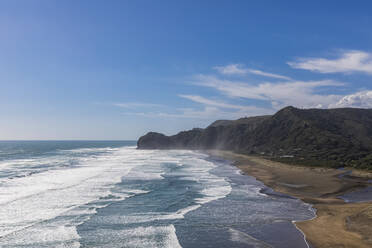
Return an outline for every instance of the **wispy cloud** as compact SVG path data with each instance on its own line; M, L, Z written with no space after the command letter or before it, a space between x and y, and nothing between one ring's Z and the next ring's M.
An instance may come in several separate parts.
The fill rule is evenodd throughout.
M241 64L228 64L230 65L222 66L218 66L214 67L219 73L227 75L236 75L253 74L257 75L271 78L287 80L291 80L291 78L286 76L281 75L262 71L256 69L246 68Z
M196 103L200 104L200 108L179 108L150 103L135 102L116 103L112 105L131 110L124 115L133 115L151 118L175 118L198 119L207 121L218 119L235 119L246 116L273 114L276 110L289 105L307 108L330 108L349 107L372 108L372 91L363 91L348 95L328 93L343 89L346 84L333 80L312 80L308 81L298 80L285 76L245 67L241 64L230 64L226 66L213 67L219 74L209 75L202 74L194 77L192 84L201 87L208 87L218 92L219 97L208 97L200 95L186 94L179 94L178 96ZM338 59L333 60L320 58L304 59L288 63L294 68L300 68L323 73L340 72L359 72L372 73L372 54L359 51L344 52ZM253 74L265 77L271 81L251 82L247 79L239 78L239 80L229 78L225 75L245 75ZM251 103L246 105L240 103L245 99ZM252 105L252 101L257 105L266 107L259 107ZM273 79L281 79L279 82ZM241 104L233 104L237 101Z
M152 118L177 118L196 119L213 120L222 118L227 119L233 119L245 116L258 115L271 113L273 110L250 106L236 105L210 99L196 95L178 95L181 97L201 104L203 106L199 109L189 108L174 108L159 104L137 102L115 103L110 105L130 110L121 114L128 115Z
M177 108L170 112L153 111L145 112L126 112L122 114L129 115L133 115L152 118L177 118L200 119L212 120L219 119L234 119L246 116L269 114L273 114L273 109L269 108L262 108L254 106L239 105L231 104L221 101L209 99L201 96L195 95L178 95L181 97L200 104L202 105L202 109L186 108Z
M205 107L205 108L201 110L197 110L190 108L184 108L176 109L176 112L171 113L165 112L127 112L122 114L129 115L134 115L153 118L153 117L170 118L178 118L199 119L209 119L214 118L217 116L221 116L221 114L224 114L218 108L214 107Z
M247 106L236 105L225 103L225 102L208 99L204 97L196 95L178 95L181 97L192 101L195 102L206 105L211 106L219 107L223 108L236 109L242 109L246 107Z
M291 78L289 77L277 74L265 72L260 70L251 69L247 69L247 70L249 73L258 75L272 78L288 80L291 80Z
M303 69L317 72L322 73L348 73L359 72L363 73L372 74L372 53L361 51L347 51L342 53L339 57L335 59L317 58L301 58L296 61L287 63L292 67L298 69Z
M164 107L164 105L158 104L149 103L137 102L126 102L124 103L113 103L112 105L117 107L124 108L149 108Z
M228 64L230 65L222 66L216 66L213 68L219 72L219 73L227 75L233 75L246 74L247 72L245 68L240 64Z
M228 112L230 116L239 116L237 115L244 116L248 116L265 114L270 113L273 111L271 108L265 108L249 105L239 105L227 103L223 101L210 99L197 95L179 95L179 96L197 103L199 103L205 106L205 108L211 108L230 109L230 111ZM226 116L226 115L225 111L220 110L219 115L223 115Z
M250 108L250 111L246 109L241 109L234 111L227 111L217 107L209 106L204 106L202 109L184 108L177 109L175 113L161 112L127 112L122 114L129 115L133 115L152 118L175 118L198 119L202 119L212 121L218 119L236 119L247 116L271 114L274 112L272 109L255 108L255 107Z
M194 84L213 88L225 95L232 98L240 98L261 100L271 102L273 108L279 108L288 105L292 105L300 107L324 107L339 100L342 97L338 95L325 95L317 94L316 92L323 87L335 87L345 85L342 83L331 80L311 81L294 81L275 83L265 82L258 84L251 84L247 82L234 81L223 79L213 76L199 75L194 83Z

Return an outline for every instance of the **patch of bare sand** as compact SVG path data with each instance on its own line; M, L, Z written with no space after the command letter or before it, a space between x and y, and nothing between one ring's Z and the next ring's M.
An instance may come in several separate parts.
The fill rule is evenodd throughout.
M309 241L314 247L329 248L372 248L371 236L372 218L359 217L364 211L372 206L372 203L352 203L348 204L342 203L340 204L315 204L313 207L317 209L317 216L315 219L296 223L296 226L302 230L306 235L308 243Z

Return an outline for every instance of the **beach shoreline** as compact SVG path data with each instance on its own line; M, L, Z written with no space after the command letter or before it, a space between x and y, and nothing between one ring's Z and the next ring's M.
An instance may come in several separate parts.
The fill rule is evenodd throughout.
M291 165L280 163L256 156L251 156L239 154L227 151L213 150L207 150L207 154L225 159L230 161L245 174L252 176L261 181L267 186L280 193L295 197L312 206L316 211L316 216L311 219L303 221L293 221L294 225L303 233L306 242L315 248L341 247L362 248L372 247L372 231L368 227L372 226L372 202L362 202L352 203L346 202L339 197L349 192L364 188L371 184L372 173L366 171L352 170L348 173L342 170L320 167L311 167Z

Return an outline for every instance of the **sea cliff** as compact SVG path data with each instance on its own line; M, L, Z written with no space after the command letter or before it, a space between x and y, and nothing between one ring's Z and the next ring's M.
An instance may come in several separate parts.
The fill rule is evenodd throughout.
M341 108L337 109L300 109L292 107L287 107L270 116L260 116L243 118L236 120L222 120L216 121L203 130L199 128L181 132L172 136L166 136L159 133L151 132L141 137L137 144L139 149L214 149L227 150L243 154L259 155L269 159L283 162L314 166L341 167L347 166L362 169L372 169L372 109Z

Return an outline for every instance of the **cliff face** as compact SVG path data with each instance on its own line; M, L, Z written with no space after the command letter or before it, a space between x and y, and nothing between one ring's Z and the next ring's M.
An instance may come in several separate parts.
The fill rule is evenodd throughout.
M356 109L352 108L334 109L309 109L305 110L292 107L287 107L279 111L275 115L245 118L234 121L216 121L206 128L181 132L171 137L156 133L149 133L139 139L138 144L138 149L224 149L249 154L260 154L276 160L306 164L331 166L335 167L342 166L353 166L359 168L372 168L372 109Z

